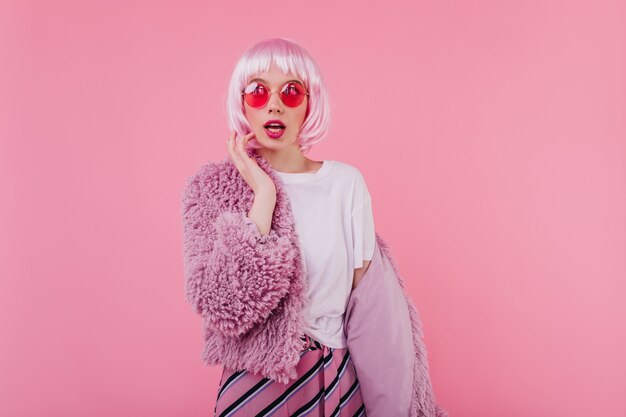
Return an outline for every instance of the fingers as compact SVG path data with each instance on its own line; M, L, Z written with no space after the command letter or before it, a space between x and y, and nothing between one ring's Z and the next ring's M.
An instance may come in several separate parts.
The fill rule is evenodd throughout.
M242 138L238 138L237 144L237 148L239 152L239 155L242 161L248 161L250 158L247 153L245 149L245 147L248 141L254 136L254 132L249 132L246 136Z
M236 143L236 135L237 135L236 131L232 131L231 134L227 140L227 148L233 162L239 170L243 167L243 163L235 149Z
M241 172L245 169L247 164L251 159L248 155L245 149L245 146L250 139L255 136L254 132L249 133L243 137L239 136L236 131L231 131L231 134L227 140L227 148L233 162L239 171Z
M251 132L245 136L244 139L244 146L246 145L251 138L255 136L255 133L253 132Z

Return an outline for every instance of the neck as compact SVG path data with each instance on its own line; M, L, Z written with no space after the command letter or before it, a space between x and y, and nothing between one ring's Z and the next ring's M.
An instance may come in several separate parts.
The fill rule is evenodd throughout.
M307 158L306 158L299 147L291 147L277 150L266 148L260 148L255 151L266 160L275 171L294 173L311 171L315 168L311 165L315 162Z

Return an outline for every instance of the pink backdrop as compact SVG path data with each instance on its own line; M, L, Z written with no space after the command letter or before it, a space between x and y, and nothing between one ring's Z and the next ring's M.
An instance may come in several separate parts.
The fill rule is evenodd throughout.
M184 299L179 195L186 177L205 161L225 158L227 130L222 99L235 61L250 44L269 36L284 36L300 42L313 54L325 74L332 98L333 120L328 139L309 154L312 159L336 159L355 165L363 172L372 193L377 231L390 243L423 319L435 396L455 417L578 416L626 416L625 303L626 283L626 9L624 1L490 1L386 2L367 5L359 1L274 2L126 1L3 1L0 7L0 231L0 396L1 416L211 416L221 369L202 367L200 321Z

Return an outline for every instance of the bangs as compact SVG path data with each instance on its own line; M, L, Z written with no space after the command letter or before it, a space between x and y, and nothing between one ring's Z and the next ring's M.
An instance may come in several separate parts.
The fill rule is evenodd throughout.
M304 58L299 54L297 49L288 44L278 44L276 48L273 48L269 45L264 45L253 51L243 65L239 82L242 88L254 77L263 72L269 71L271 64L274 63L285 75L290 74L295 75L304 82L307 87L309 83L309 77L307 71L307 64Z

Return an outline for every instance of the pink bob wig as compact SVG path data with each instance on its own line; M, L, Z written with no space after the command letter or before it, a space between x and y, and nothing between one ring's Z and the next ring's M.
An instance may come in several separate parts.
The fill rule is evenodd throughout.
M230 131L235 130L240 137L252 132L252 128L245 117L243 99L241 95L249 80L253 78L261 72L268 71L272 62L285 74L295 75L302 81L309 92L305 117L298 135L298 143L303 153L308 152L312 145L323 139L326 135L330 120L330 100L320 71L310 54L302 47L293 41L285 38L271 38L259 42L244 52L235 66L229 85L226 100L227 119ZM261 147L253 137L248 143L251 148L257 149Z

